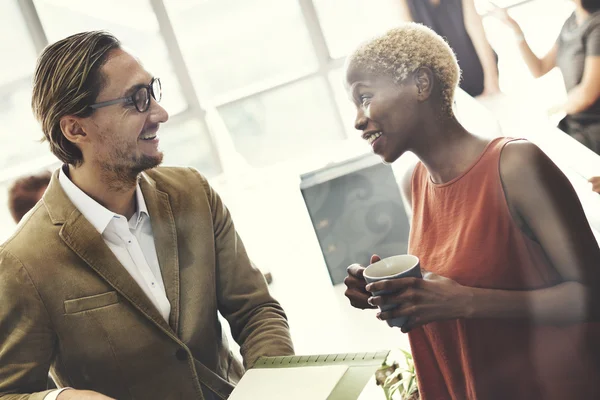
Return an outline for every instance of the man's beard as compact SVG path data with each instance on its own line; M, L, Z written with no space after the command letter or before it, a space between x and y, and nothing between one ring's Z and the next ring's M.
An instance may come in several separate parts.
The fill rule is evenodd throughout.
M162 163L163 157L162 151L156 156L149 156L144 154L132 157L121 152L112 159L123 160L129 158L127 162L114 163L108 162L102 162L101 165L103 172L111 190L118 191L125 190L137 184L139 175L144 171L157 167Z

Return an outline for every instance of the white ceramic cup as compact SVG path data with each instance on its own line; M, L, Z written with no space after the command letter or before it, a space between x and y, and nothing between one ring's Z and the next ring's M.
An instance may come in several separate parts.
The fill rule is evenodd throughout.
M384 280L412 277L422 278L419 258L413 255L404 254L385 258L370 265L364 270L363 275L366 282L371 283ZM398 317L396 318L387 320L388 326L402 327L407 320L407 317ZM379 308L382 311L386 311L396 307L395 305L386 305ZM383 295L393 293L388 291L371 292L375 296Z

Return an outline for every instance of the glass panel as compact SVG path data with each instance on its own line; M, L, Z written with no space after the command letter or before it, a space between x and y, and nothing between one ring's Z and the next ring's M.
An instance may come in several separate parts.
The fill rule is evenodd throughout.
M0 10L0 42L0 54L7 56L9 55L10 61L0 62L0 85L31 75L35 65L35 61L36 53L28 31L16 1L3 1Z
M161 142L161 147L164 153L163 165L170 165L191 167L195 168L208 177L213 177L220 173L221 169L218 162L218 158L211 146L208 134L203 123L195 118L181 123L173 125L168 122L161 126L159 133Z
M329 148L333 142L344 140L344 135L336 120L333 108L326 89L320 78L313 78L221 107L219 111L233 139L236 149L253 166L267 166L299 156L316 156L319 151Z
M43 134L39 125L33 116L30 106L31 102L31 84L29 78L14 82L0 98L0 118L2 122L0 126L0 148L2 148L2 155L0 159L0 170L12 167L51 154L47 143L40 143Z
M398 0L378 0L374 1L356 0L313 0L332 57L338 58L346 55L361 42L370 37L383 32L392 27L397 26L400 21L400 15L398 9Z
M16 1L6 1L0 9L0 53L10 56L10 61L0 63L0 123L0 146L2 150L0 158L0 171L17 167L22 163L43 156L50 154L47 144L40 144L39 140L42 136L41 130L34 118L30 107L31 99L31 77L35 68L36 54L20 10Z
M334 92L337 105L341 115L344 127L346 131L347 135L350 140L362 140L360 137L360 133L354 128L354 124L356 116L356 108L352 101L349 98L344 86L344 68L338 68L330 72L329 77Z
M161 103L172 116L186 109L187 106L169 58L168 51L163 39L160 35L158 23L148 0L104 0L100 2L78 2L63 0L35 0L35 4L48 38L51 43L78 32L93 30L106 30L112 33L120 39L125 47L130 49L142 62L147 69L156 76L160 77L163 88L163 99Z
M297 0L204 0L164 0L196 87L202 95L210 97L239 89L263 80L276 78L297 71L312 70L316 68L316 61L298 4Z

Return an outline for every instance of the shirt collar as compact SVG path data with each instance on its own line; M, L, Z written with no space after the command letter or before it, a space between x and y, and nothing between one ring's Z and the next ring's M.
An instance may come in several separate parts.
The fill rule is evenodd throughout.
M143 217L149 218L149 215L145 201L139 183L136 186L136 213L132 217L129 222L132 229L136 229L141 221L145 218Z
M59 171L59 182L68 197L81 213L94 227L101 235L111 221L117 214L109 210L94 200L73 183L63 169L68 168L65 164ZM136 186L136 212L132 218L136 225L140 217L144 214L149 217L147 208L139 183Z

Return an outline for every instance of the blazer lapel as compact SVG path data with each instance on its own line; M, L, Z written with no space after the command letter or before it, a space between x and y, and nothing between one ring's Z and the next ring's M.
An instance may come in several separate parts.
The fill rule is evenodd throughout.
M50 184L43 198L53 224L63 224L60 232L60 236L67 246L73 250L82 260L135 307L159 326L171 332L171 330L158 310L112 252L98 232L87 220L71 202L58 181L58 171L53 176Z
M154 238L155 246L165 288L167 297L171 305L171 309L169 319L169 324L176 334L179 328L179 291L180 287L179 280L179 264L178 253L177 234L174 217L170 204L168 194L155 188L155 183L147 174L142 174L140 185L149 214Z

